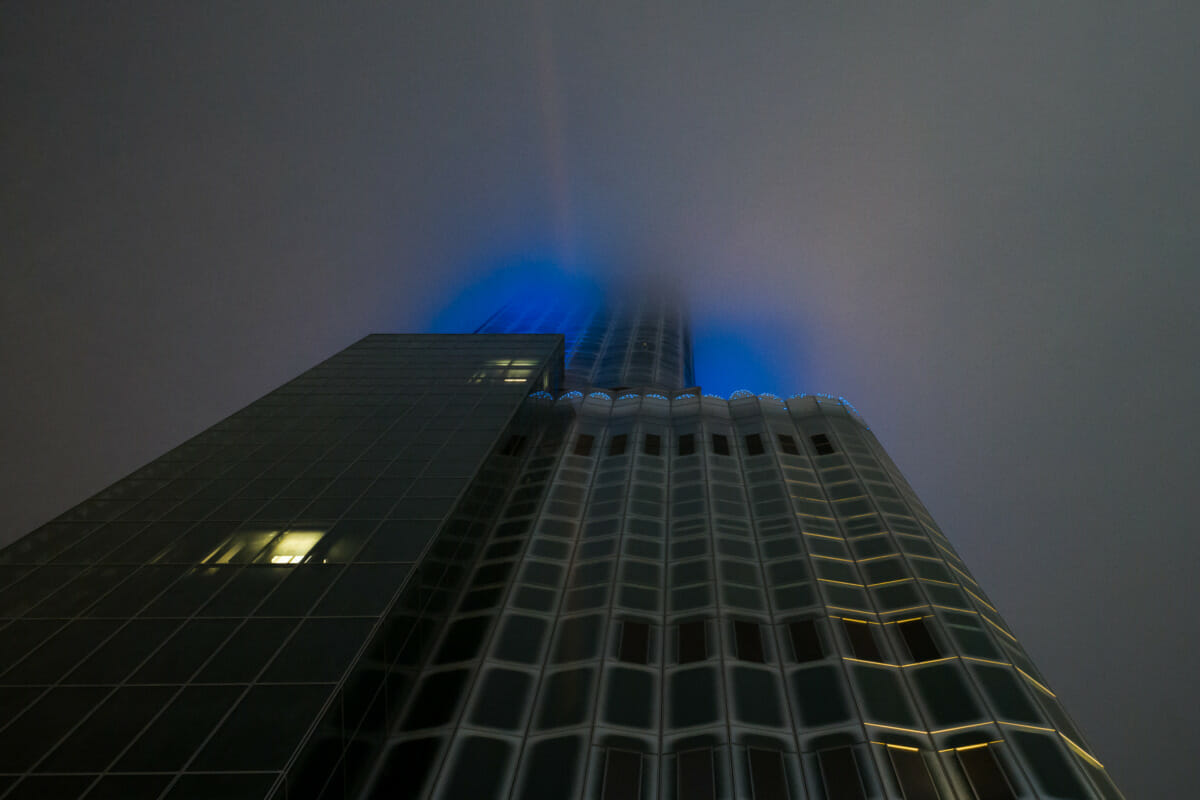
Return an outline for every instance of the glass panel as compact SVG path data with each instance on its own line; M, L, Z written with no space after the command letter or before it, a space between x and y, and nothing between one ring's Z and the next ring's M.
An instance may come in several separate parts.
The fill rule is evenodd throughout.
M871 624L854 620L843 619L842 623L854 657L864 660L882 662L884 659L874 636L873 626Z
M642 758L640 754L610 748L607 752L602 796L603 800L638 800L641 796L641 764Z
M715 800L715 785L713 771L713 754L710 748L699 749L680 752L677 757L677 771L678 775L677 794L679 800Z
M796 621L789 623L788 628L795 658L800 663L819 660L825 657L817 628L816 620L811 618Z
M1015 800L1016 796L1013 792L1003 771L993 753L991 747L983 746L957 751L958 760L978 800Z
M765 661L759 624L745 621L734 621L735 644L738 658L745 661L760 663Z
M887 750L897 781L901 788L905 800L941 800L933 782L922 754L914 750L888 747Z
M567 737L541 740L527 747L525 775L521 789L518 794L519 800L554 800L574 796L581 760L580 755L583 744L582 736Z
M927 627L924 619L914 619L897 623L897 628L906 646L912 661L919 662L935 660L941 658L941 653Z
M788 800L787 784L781 754L772 751L750 748L748 752L749 769L754 800Z
M632 663L644 664L648 662L649 625L643 622L625 621L622 624L622 633L619 654L620 660Z
M828 800L865 800L864 790L853 750L849 748L840 748L823 751L818 754L822 778L825 785Z
M707 660L706 622L702 620L688 622L680 623L678 627L679 644L678 663L686 663Z

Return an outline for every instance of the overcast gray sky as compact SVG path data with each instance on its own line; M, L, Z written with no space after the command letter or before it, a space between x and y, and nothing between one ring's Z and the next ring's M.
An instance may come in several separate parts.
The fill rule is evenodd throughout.
M394 3L390 4L6 3L0 25L0 143L2 150L0 269L0 542L24 533L370 331L423 331L460 292L494 269L533 258L602 273L654 267L687 276L697 324L722 326L768 355L759 390L837 392L854 401L961 551L1130 798L1182 797L1200 785L1196 728L1200 543L1191 506L1200 469L1196 408L1200 400L1200 4L1122 3Z

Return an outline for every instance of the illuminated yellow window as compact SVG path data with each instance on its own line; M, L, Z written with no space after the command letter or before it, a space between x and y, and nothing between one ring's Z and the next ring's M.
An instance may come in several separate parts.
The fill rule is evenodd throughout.
M215 564L243 563L252 561L261 550L278 535L278 531L242 531L236 532L204 559L204 563Z
M256 560L260 563L283 564L294 564L301 563L308 554L323 536L323 532L317 531L288 531L275 538L262 552Z

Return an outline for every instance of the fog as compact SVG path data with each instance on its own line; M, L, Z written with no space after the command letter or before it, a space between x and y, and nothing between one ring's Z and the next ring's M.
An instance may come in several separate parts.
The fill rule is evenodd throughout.
M1198 7L1191 4L932 4L856 7L843 3L681 4L508 2L330 6L7 4L0 33L3 236L0 240L1 543L25 533L370 331L428 331L531 264L597 280L649 272L671 275L687 293L697 333L697 376L706 391L832 392L853 401L940 522L1130 798L1177 796L1200 783L1195 728L1195 569L1200 553L1188 502L1200 471L1194 409L1200 399L1200 199Z

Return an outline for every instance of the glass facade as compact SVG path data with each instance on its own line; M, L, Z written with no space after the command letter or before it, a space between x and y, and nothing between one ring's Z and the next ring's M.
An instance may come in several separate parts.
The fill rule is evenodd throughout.
M474 336L371 336L0 553L0 634L0 797L478 798L752 800L1121 798L1104 769L972 575L856 411L841 399L820 395L707 397L693 383L686 319L671 302L651 298L624 306L501 310Z

